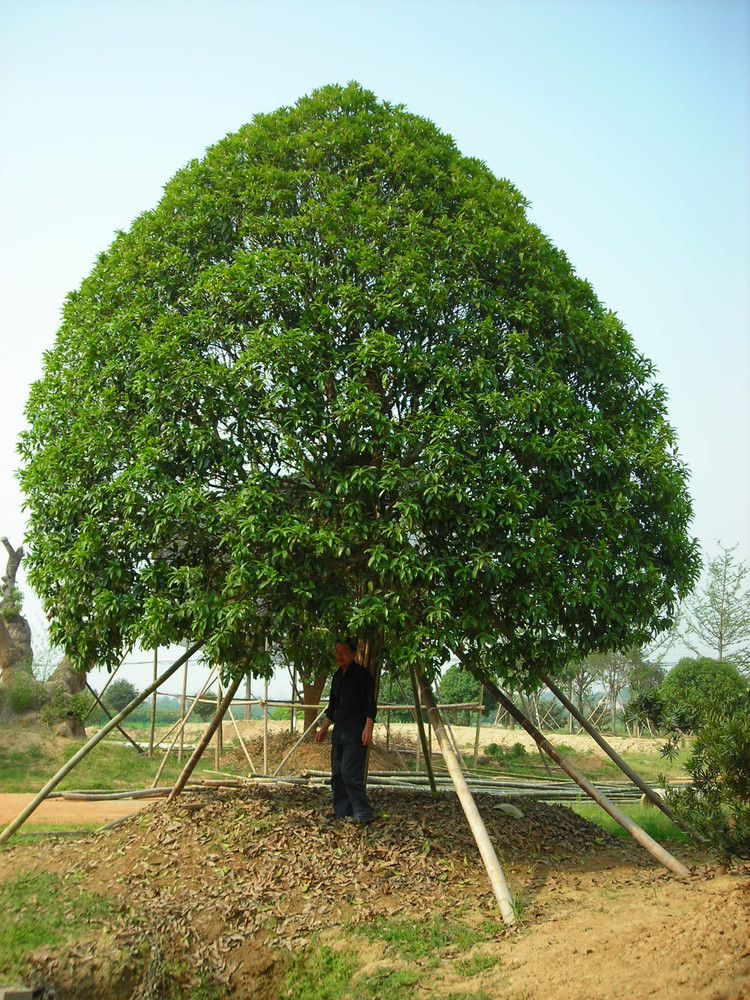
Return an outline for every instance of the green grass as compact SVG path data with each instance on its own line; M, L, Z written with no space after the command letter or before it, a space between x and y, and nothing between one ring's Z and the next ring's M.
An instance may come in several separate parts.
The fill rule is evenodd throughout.
M691 839L657 808L639 804L625 805L621 804L617 807L636 823L658 843L693 843ZM628 840L631 836L611 817L599 806L594 803L581 802L568 806L579 815L609 832Z
M83 789L81 790L144 788L151 784L162 758L162 751L157 751L152 759L138 753L131 747L104 741L90 752L57 786L57 790ZM0 793L35 793L85 744L76 742L66 746L64 752L53 752L34 745L23 751L13 751L0 747ZM187 756L178 764L176 753L171 753L159 783L165 785L175 781L183 769ZM211 770L214 765L214 755L209 749L197 766L196 772Z
M308 948L295 957L282 982L279 992L279 997L288 997L294 1000L341 1000L345 995L357 966L356 960L350 954L333 950L328 945L315 948Z
M427 969L434 970L446 962L458 974L468 979L497 965L497 957L477 954L468 959L457 958L456 954L469 952L478 942L494 939L498 929L494 921L488 920L479 928L471 927L461 920L436 916L425 921L384 918L367 925L354 925L349 928L351 946L341 951L326 945L312 944L294 958L287 971L278 995L298 1000L410 1000L414 995L416 985ZM370 975L358 975L353 983L358 967L356 938L384 942L386 958L393 960L392 968L385 963ZM485 1000L484 992L469 993L461 991L462 1000Z
M42 947L62 947L89 927L97 927L110 912L110 905L106 897L78 888L75 877L63 878L52 873L40 872L15 876L0 885L3 903L0 913L0 975L17 977L23 974L27 953Z
M381 940L386 944L388 952L406 960L434 959L446 950L456 948L465 952L487 935L488 929L481 931L471 928L460 920L447 919L441 916L436 916L427 921L420 921L407 919L397 920L382 920L364 927L359 932L369 939ZM492 924L492 934L496 930Z

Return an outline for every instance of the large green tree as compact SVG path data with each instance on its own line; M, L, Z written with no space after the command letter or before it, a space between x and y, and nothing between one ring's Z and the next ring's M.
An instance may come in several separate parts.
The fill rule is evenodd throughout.
M204 637L209 658L239 669L268 669L253 651L303 625L384 637L391 659L435 669L461 643L509 681L528 682L534 663L551 670L576 655L646 641L670 622L676 602L691 588L697 568L685 474L665 412L665 393L619 320L525 214L526 202L516 188L461 152L434 125L353 84L319 89L291 107L260 116L175 174L158 205L117 236L78 290L68 297L59 336L28 402L20 478L28 499L31 578L53 623L52 634L81 664L117 661L122 648Z

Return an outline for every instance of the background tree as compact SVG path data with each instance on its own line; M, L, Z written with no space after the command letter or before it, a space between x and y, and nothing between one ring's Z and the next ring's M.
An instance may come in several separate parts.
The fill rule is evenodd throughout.
M620 704L622 691L631 683L631 678L636 671L643 671L643 659L639 648L635 647L623 652L617 651L605 653L596 653L588 657L588 662L594 675L595 681L602 685L609 707L611 733L616 733L617 710Z
M667 625L698 570L685 474L665 412L665 393L622 325L525 214L526 202L516 188L458 150L434 125L352 84L324 88L231 134L172 178L159 204L118 236L65 306L62 327L28 402L20 478L28 499L31 579L52 622L53 636L79 664L116 662L122 649L206 638L206 657L232 671L268 671L262 641L281 642L302 618L332 632L384 639L393 662L435 672L458 645L509 683L533 685L536 665L553 672L576 655L645 641Z
M214 691L209 691L204 693L200 700L196 705L193 711L193 716L202 721L209 721L213 719L216 713L217 707L217 693Z
M139 693L138 689L128 680L124 678L119 678L111 682L103 698L108 709L114 714L116 714L123 710Z
M457 664L453 664L442 674L439 684L440 701L445 704L478 703L480 691L480 682ZM475 714L465 710L458 710L450 715L450 719L457 724L467 725L472 723L476 718ZM489 691L484 691L482 699L483 715L494 714L498 705L497 701Z
M687 731L693 731L705 717L709 707L743 693L747 688L747 684L737 669L731 664L706 657L684 657L669 672L660 686L659 690L664 706L665 716L673 717L672 727Z
M744 587L750 568L743 562L737 561L734 554L736 546L728 548L719 544L721 554L708 561L706 582L703 587L685 602L683 613L683 639L690 649L700 655L707 646L720 661L728 661L747 674L750 669L750 587Z

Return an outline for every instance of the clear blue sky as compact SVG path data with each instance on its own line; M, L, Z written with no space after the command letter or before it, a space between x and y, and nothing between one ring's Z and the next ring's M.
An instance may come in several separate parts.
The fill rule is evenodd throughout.
M43 352L53 344L63 297L80 283L117 228L127 228L135 216L158 201L163 184L187 161L258 113L289 104L318 85L355 79L384 99L403 104L453 135L461 151L484 160L496 175L510 178L532 202L530 215L625 322L640 350L655 362L668 391L670 415L692 474L696 534L708 555L719 538L750 562L750 3L740 0L387 0L381 2L269 0L108 0L2 0L0 27L2 99L2 214L0 450L0 532L18 545L25 529L20 496L12 476L29 383L40 375ZM33 628L38 616L31 596L26 603Z

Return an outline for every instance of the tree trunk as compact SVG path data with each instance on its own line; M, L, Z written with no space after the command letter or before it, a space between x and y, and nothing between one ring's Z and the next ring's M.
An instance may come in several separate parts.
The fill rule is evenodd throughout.
M307 730L314 722L321 709L314 707L319 703L327 678L326 674L311 680L302 677L303 688L304 712L303 730Z
M23 546L16 551L4 536L2 542L8 554L8 559L6 572L2 579L2 596L0 600L0 683L7 689L10 685L13 676L18 672L31 672L32 656L30 628L26 620L20 613L20 600L16 586L16 575L24 553Z

